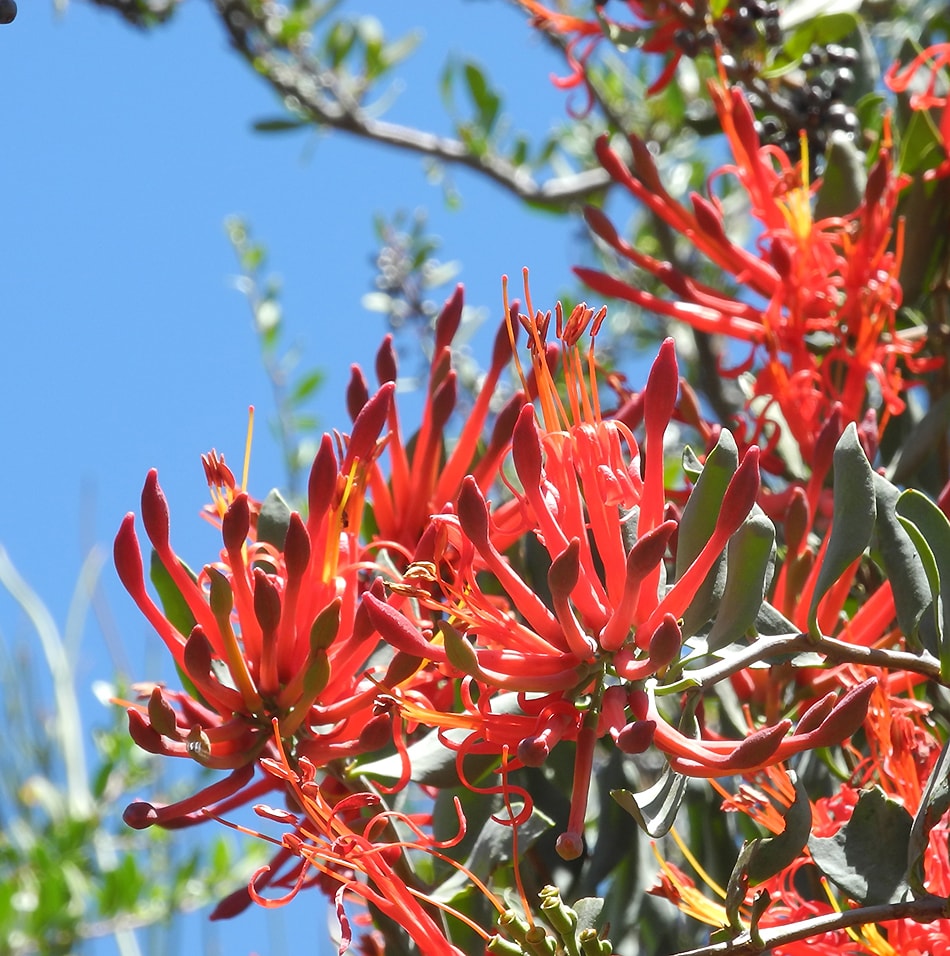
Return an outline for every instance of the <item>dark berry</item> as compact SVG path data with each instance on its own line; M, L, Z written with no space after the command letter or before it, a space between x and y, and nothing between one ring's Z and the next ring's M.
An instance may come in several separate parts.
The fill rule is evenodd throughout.
M0 24L9 24L16 18L17 12L17 5L15 0L0 0Z

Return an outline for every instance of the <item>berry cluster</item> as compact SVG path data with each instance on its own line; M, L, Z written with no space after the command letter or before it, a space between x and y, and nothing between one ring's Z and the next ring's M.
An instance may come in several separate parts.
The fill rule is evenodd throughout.
M742 54L748 48L757 46L763 37L768 45L775 45L781 41L778 4L761 0L749 0L734 7L729 6L717 20L708 23L704 18L694 23L684 24L674 35L675 42L685 55L692 58L704 51L712 52L717 45L731 57Z
M800 152L800 134L805 134L812 163L824 154L832 132L842 132L854 138L860 130L858 120L848 100L855 82L854 67L859 56L854 49L833 44L821 47L815 46L802 57L799 70L782 79L782 86L777 90L770 90L758 85L750 91L750 100L762 118L758 125L762 140L779 146L791 156L797 158Z

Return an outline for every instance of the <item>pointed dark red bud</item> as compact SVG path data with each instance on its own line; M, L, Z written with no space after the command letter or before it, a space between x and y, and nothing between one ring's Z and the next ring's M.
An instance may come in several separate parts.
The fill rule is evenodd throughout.
M549 587L553 595L565 598L569 597L577 582L580 573L579 552L579 542L578 538L573 538L564 551L553 560L548 572L547 578Z
M670 336L664 340L652 365L644 392L645 403L644 418L648 433L665 429L669 422L675 406L679 384L679 379L674 340ZM650 449L651 454L656 450Z
M389 382L382 386L373 397L368 400L354 421L350 440L342 470L347 473L354 460L366 461L371 457L378 439L387 419L395 388L395 383Z
M376 360L376 372L379 385L397 381L397 363L392 334L387 334L384 338L377 353Z
M614 225L601 209L591 206L585 206L583 213L584 218L589 228L595 235L614 248L619 249L622 243Z
M665 667L679 656L683 641L682 633L674 616L670 613L666 613L649 641L648 650L648 655L651 665L657 670Z
M886 155L881 155L875 163L868 175L865 191L864 203L866 207L872 207L878 203L886 185L889 173Z
M153 729L163 735L179 742L182 738L177 726L177 716L174 709L165 699L161 688L157 686L153 688L148 704L149 721Z
M362 369L354 363L351 367L351 375L346 391L346 400L347 410L351 420L355 421L369 399L369 390Z
M815 739L811 747L834 745L853 736L864 722L871 697L878 684L877 677L871 677L852 688L845 694L818 728L812 732Z
M760 449L756 446L749 448L729 482L723 497L716 525L716 532L730 535L738 529L751 511L756 499L760 485L759 466Z
M628 705L635 718L641 721L645 720L649 711L649 698L646 692L638 688L633 688L628 695Z
M284 545L284 557L288 580L294 580L300 578L305 572L309 564L311 549L310 537L302 518L298 512L293 512L290 517Z
M209 915L209 919L213 921L228 919L235 917L249 908L253 902L246 886L242 886L219 902ZM283 850L279 853L288 853ZM257 889L263 889L259 885Z
M705 234L719 244L730 244L724 230L722 217L720 212L714 204L697 193L692 193L690 197L697 222Z
M775 725L763 728L755 732L741 742L732 754L723 762L723 766L727 766L730 770L739 770L750 769L765 763L775 753L791 726L791 720L783 719Z
M794 732L796 736L810 733L817 729L827 718L834 708L836 699L836 694L832 691L813 703L802 716L795 728Z
M665 195L665 189L659 175L653 155L645 142L638 137L631 135L628 139L634 159L633 168L637 178L647 190L660 196Z
M843 419L843 409L840 402L835 402L831 412L827 418L815 442L815 446L812 458L812 473L821 480L831 467L833 459L834 450L844 430Z
M789 554L795 557L799 554L806 541L807 532L810 525L809 508L806 494L803 488L797 486L793 488L784 522L786 542Z
M540 487L542 470L542 448L533 405L527 404L522 408L512 434L512 452L515 468L524 489L536 489Z
M137 708L128 708L129 733L135 743L142 749L149 753L162 754L166 752L167 747L159 731L153 727L143 714Z
M511 440L514 427L527 399L524 393L519 391L509 400L498 414L494 424L489 445L489 450L499 449L507 444Z
M114 563L121 582L128 592L134 597L145 592L144 571L142 557L134 526L134 514L130 512L124 518L116 535L114 543Z
M760 147L759 137L755 129L755 117L748 102L739 88L734 88L730 91L732 95L732 115L738 137L745 148L751 155L755 155Z
M646 534L637 539L627 556L626 563L626 571L627 579L632 582L642 580L658 565L663 558L672 534L678 529L677 521L667 520Z
M254 582L254 590L253 599L255 616L265 634L272 634L279 627L281 612L281 599L278 590L265 572L258 567L253 572Z
M147 534L156 549L160 552L168 548L169 542L169 512L166 498L158 482L157 470L153 468L148 472L141 498L141 510L143 523Z
M211 669L213 650L209 640L200 626L194 626L185 644L183 657L186 670L193 680L200 682L207 678Z
M355 611L352 632L353 641L360 642L370 637L374 633L375 628L370 619L367 607L364 601L360 601ZM373 580L368 592L381 601L385 601L385 586L382 577L378 577Z
M393 735L392 718L387 714L380 714L369 719L367 723L361 729L358 740L361 752L370 752L378 750L392 743Z
M367 607L370 619L375 629L390 646L405 653L442 663L447 661L445 650L427 641L421 631L399 611L367 592L363 597L363 602Z
M489 512L487 503L473 476L466 476L463 480L458 499L457 512L462 531L478 549L488 544L489 537Z
M324 435L311 468L308 485L308 504L310 520L317 522L332 506L339 471L332 438L328 433Z
M637 754L645 752L653 743L656 726L656 722L652 720L636 720L622 727L617 736L617 746L625 754Z
M435 349L437 353L444 348L450 347L459 327L462 318L464 299L464 290L462 284L458 284L450 297L446 300L436 321L435 330Z
M769 258L772 266L778 274L780 278L785 279L790 276L792 268L792 257L788 242L783 237L774 237L770 243L769 254Z
M250 512L247 495L242 493L233 500L224 515L222 521L222 537L226 550L230 553L241 550L245 544L250 530Z

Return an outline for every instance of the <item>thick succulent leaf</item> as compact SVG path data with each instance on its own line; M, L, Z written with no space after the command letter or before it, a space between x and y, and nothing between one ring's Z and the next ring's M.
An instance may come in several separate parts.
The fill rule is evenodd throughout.
M782 871L796 860L805 846L811 833L812 819L811 804L807 793L794 772L789 771L788 775L795 788L795 799L784 813L785 827L783 831L775 836L753 841L754 845L748 864L748 874L750 886L762 883Z
M770 569L773 563L775 544L775 529L770 519L762 512L751 514L731 539L727 549L725 585L713 625L707 637L707 650L713 651L741 638L754 624L762 604Z
M933 600L934 621L938 637L938 648L942 679L950 680L950 602L944 599L942 592L950 586L950 522L935 503L918 491L908 490L901 494L896 505L897 515L916 547L929 581Z
M876 500L876 533L877 546L887 579L891 583L898 623L910 649L918 651L922 650L921 638L930 637L932 650L937 646L932 615L924 619L925 612L934 604L931 585L917 548L899 519L895 509L901 492L889 481L875 472L874 481ZM923 623L924 635L919 634Z
M669 832L674 822L685 793L687 778L667 766L656 783L644 791L635 792L625 789L611 790L611 797L633 817L641 828L653 839L657 839Z
M257 523L257 540L271 544L279 550L283 549L290 521L291 509L278 490L272 489L262 503Z
M851 423L846 428L836 446L834 454L834 507L832 525L809 611L809 631L816 639L821 636L817 618L820 601L846 570L868 547L874 527L876 512L873 472L858 438L855 424Z
M738 467L738 449L731 433L723 428L715 447L707 456L706 461L684 507L677 538L676 579L681 576L701 551L713 534L727 485ZM709 620L725 587L726 573L726 559L723 554L716 561L683 614L682 631L688 638Z
M950 808L950 739L944 745L940 755L933 769L911 828L907 853L908 881L916 897L922 897L928 893L924 885L924 856L933 828Z
M909 890L907 879L907 850L912 824L911 816L904 807L886 796L881 789L876 787L862 793L849 821L833 837L821 838L812 836L807 843L817 868L851 898L864 906L902 901Z

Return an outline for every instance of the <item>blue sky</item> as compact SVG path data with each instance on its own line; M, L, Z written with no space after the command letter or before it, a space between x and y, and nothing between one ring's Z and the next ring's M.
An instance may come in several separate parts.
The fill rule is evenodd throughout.
M147 469L157 467L172 509L173 541L190 564L206 563L220 546L197 514L207 497L198 456L215 446L236 466L242 458L248 404L259 408L250 484L261 496L282 478L279 454L263 423L272 411L246 303L232 286L236 265L222 225L227 215L242 214L270 249L272 268L283 276L287 332L328 375L315 407L326 427L346 427L343 393L352 361L368 365L385 330L381 319L359 305L372 280L373 214L429 206L431 227L443 240L442 256L462 261L468 302L490 307L492 326L500 313L500 276L530 266L535 301L552 305L557 292L570 288L578 225L524 209L497 188L461 171L453 174L464 200L460 211L448 212L417 156L395 155L338 134L263 136L251 131L251 121L280 113L270 93L232 53L206 4L185 3L173 25L142 36L112 16L75 2L58 18L49 0L22 0L17 21L0 29L0 298L4 337L0 358L3 453L0 474L0 541L62 625L83 557L93 543L108 548L124 513L135 509ZM405 74L407 86L390 117L445 131L436 82L448 53L475 57L487 65L518 123L538 133L564 118L565 97L547 81L559 64L517 13L499 0L455 0L439 4L404 1L344 5L360 12L380 11L393 34L425 21L427 37ZM155 642L106 564L104 590L131 679L152 679ZM115 670L97 627L87 627L78 678L85 712L96 715L90 684ZM269 952L267 923L256 914L219 937L223 953ZM1 596L0 631L8 643L25 634L22 616ZM324 920L319 906L290 916L318 935ZM199 917L189 917L185 937L204 939Z

